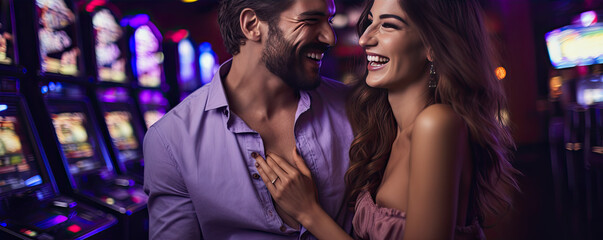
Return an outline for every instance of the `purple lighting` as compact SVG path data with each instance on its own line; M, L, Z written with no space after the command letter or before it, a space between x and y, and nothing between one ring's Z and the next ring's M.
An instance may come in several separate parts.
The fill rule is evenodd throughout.
M148 90L144 90L140 92L139 97L140 101L144 104L148 104L151 103L152 95L152 91Z
M142 104L165 105L167 104L167 100L166 99L161 91L147 90L142 90L139 95L139 100L140 100Z
M149 16L145 14L140 14L136 15L129 20L129 25L134 28L138 28L138 27L147 23L148 21L149 23Z
M61 215L57 215L57 216L52 217L42 221L36 224L37 227L41 229L46 229L56 225L64 222L68 220L69 219L65 216Z
M213 77L214 74L217 70L218 66L215 53L212 49L211 44L207 42L203 42L199 47L200 54L199 59L201 79L203 85L209 83Z
M180 63L180 77L179 79L181 83L185 83L194 80L195 74L195 51L193 46L190 40L184 39L178 44L178 48Z

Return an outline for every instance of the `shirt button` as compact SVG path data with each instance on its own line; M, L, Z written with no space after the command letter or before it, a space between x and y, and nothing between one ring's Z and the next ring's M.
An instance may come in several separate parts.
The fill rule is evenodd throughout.
M285 232L286 230L286 228L283 224L280 228L281 233L282 232Z
M253 173L255 174L252 174L253 179L257 179L256 180L260 178L260 177L257 173Z

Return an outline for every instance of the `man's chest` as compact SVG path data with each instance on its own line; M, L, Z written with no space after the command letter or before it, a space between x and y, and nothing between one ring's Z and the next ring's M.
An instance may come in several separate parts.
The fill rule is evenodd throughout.
M292 154L296 144L296 137L294 129L294 118L285 118L281 120L263 121L249 122L250 128L257 132L261 138L264 152L276 154L282 157L291 163L292 163Z

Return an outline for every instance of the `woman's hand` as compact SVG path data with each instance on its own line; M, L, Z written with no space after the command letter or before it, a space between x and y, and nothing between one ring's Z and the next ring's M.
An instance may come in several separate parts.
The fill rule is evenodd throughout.
M299 222L303 224L303 220L310 215L313 210L320 207L317 200L317 192L310 171L299 154L294 148L293 158L296 168L289 164L286 160L275 154L271 153L266 155L267 159L265 159L257 153L251 155L257 160L255 165L263 181L266 185L276 203L286 212L293 217Z

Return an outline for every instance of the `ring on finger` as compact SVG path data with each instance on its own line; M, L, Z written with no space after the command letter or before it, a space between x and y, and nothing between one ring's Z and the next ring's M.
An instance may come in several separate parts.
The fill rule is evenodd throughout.
M278 176L273 180L271 182L272 184L276 184L275 183L279 178L279 176Z

